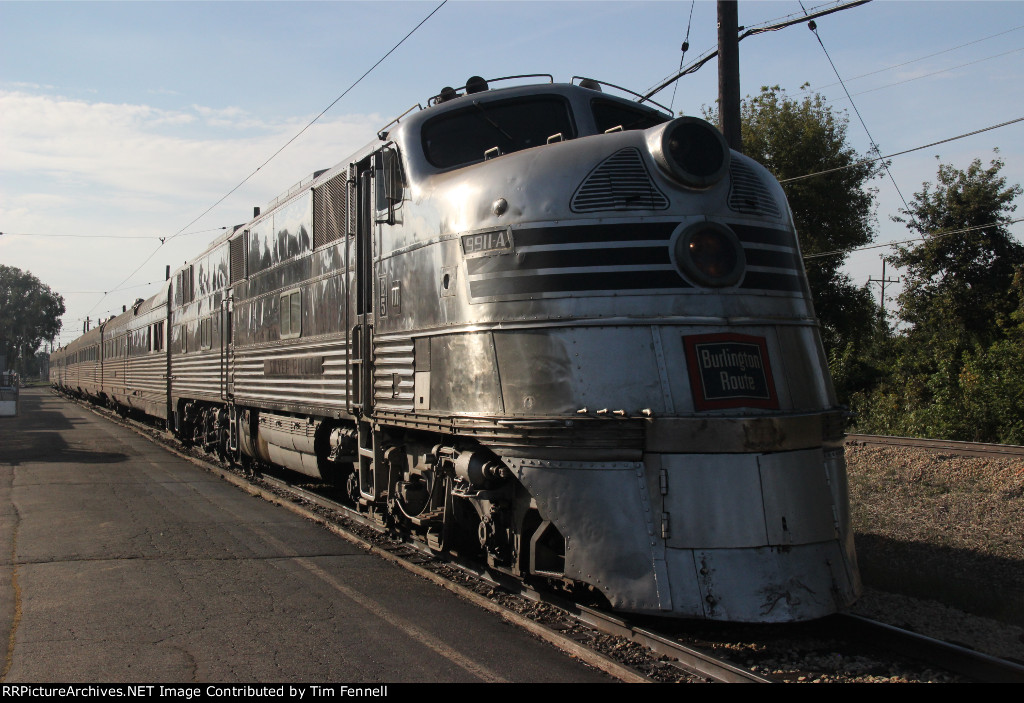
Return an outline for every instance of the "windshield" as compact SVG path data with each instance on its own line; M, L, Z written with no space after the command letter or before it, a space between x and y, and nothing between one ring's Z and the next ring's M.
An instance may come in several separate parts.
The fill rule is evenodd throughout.
M562 139L571 139L577 135L571 109L567 101L559 96L535 96L526 98L487 102L475 100L469 105L458 110L440 115L424 124L422 134L424 151L429 162L436 167L444 168L484 161L486 151L494 156L511 153L547 143L550 137L561 134Z
M623 131L636 130L643 130L669 120L667 117L656 111L621 103L616 101L600 99L594 99L591 103L597 130L600 134L620 126Z

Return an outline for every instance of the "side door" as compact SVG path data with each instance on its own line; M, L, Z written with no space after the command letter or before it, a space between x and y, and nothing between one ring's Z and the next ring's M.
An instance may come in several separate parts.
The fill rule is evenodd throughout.
M220 316L220 362L219 366L220 372L220 399L225 402L233 400L233 327L232 312L233 308L232 289L227 288L221 303Z
M356 215L355 237L349 238L350 254L347 282L349 322L346 327L349 354L348 375L348 410L357 417L358 443L357 472L360 502L368 505L378 502L387 490L388 475L380 433L374 429L370 420L374 407L374 378L373 335L378 316L387 314L387 284L378 277L381 255L381 228L394 224L394 188L387 175L396 171L387 165L398 161L393 145L388 145L350 166L351 193Z
M373 410L371 340L374 323L373 296L374 289L373 258L374 229L372 156L350 166L349 212L354 213L354 236L347 238L346 287L346 347L348 351L347 378L347 408L350 414L364 418Z
M388 314L388 282L381 274L380 268L382 255L381 246L382 228L396 225L396 204L401 202L403 195L403 179L397 152L393 144L388 144L364 159L350 166L350 207L356 214L355 237L349 239L350 252L347 270L354 278L347 281L349 321L346 326L349 355L349 412L366 416L372 413L374 402L373 335L375 324Z

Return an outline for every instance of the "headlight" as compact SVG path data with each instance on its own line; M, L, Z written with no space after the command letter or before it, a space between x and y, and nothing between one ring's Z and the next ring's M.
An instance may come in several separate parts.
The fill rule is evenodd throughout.
M721 133L709 123L696 117L680 117L648 132L648 146L656 162L669 176L687 186L698 188L707 187L719 182L729 170L730 151Z
M674 252L676 265L687 279L701 286L716 287L733 286L739 282L745 270L745 258L741 244L735 233L723 225L712 222L701 222L690 226L683 231L676 241Z

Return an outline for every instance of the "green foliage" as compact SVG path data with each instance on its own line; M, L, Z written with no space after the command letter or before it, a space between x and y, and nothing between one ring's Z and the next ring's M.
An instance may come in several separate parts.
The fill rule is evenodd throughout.
M1009 186L999 173L1003 162L995 160L985 169L977 159L965 171L940 164L936 186L926 184L898 220L925 238L920 245L900 249L890 260L906 269L906 287L900 298L900 316L907 326L890 344L887 376L880 382L854 393L851 403L859 415L858 430L873 433L1024 444L1024 294L1024 247L1015 241L1007 229L1021 186ZM968 232L944 233L973 227Z
M61 317L65 311L64 299L30 273L11 267L0 265L0 355L6 356L8 365L15 369L19 359L31 360L44 339L52 339L61 329Z
M1004 163L995 159L986 170L978 159L964 171L941 163L935 187L927 183L900 217L894 218L925 238L920 245L900 249L889 259L906 270L904 293L900 296L901 318L910 325L909 335L923 344L955 339L961 352L978 344L986 346L1003 337L999 325L1013 309L1012 296L1008 295L1016 268L1024 263L1024 247L1013 239L1006 227L1016 206L1012 202L1022 191L1019 185L1007 187L1005 178L998 174ZM945 232L974 228L969 231L945 235Z
M828 366L839 402L849 405L854 394L875 386L886 377L890 342L890 333L886 324L877 317L873 326L864 336L847 341L842 347L832 347L828 352Z
M792 211L804 256L846 250L872 242L874 235L874 191L866 185L880 170L880 165L856 163L863 159L847 142L847 119L844 113L832 111L820 94L809 94L798 100L789 97L785 91L777 87L762 87L760 94L746 98L742 106L742 131L743 152L763 165L781 181L833 169L840 169L827 174L782 184ZM844 354L847 347L858 348L862 339L870 338L877 313L869 291L855 286L841 270L846 255L837 254L804 260L817 315L821 322L825 349L830 354ZM716 119L712 111L706 116Z

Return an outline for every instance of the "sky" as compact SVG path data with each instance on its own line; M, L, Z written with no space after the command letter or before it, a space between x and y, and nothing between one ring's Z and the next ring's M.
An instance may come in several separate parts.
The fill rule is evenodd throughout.
M0 263L29 271L64 297L67 309L58 345L79 336L86 316L94 323L157 291L166 272L201 252L224 228L246 222L253 211L314 171L335 165L368 142L391 119L450 85L461 86L470 75L552 74L558 83L584 75L644 92L717 45L716 10L713 0L667 2L495 2L448 0L401 2L0 2ZM849 116L848 142L865 155L873 139L887 156L1024 116L1024 2L876 1L815 20L823 47L804 24L747 38L740 43L741 94L748 95L773 84L800 98L808 85ZM913 234L892 219L944 162L964 169L974 160L1002 159L1008 183L1024 183L1024 121L892 159L889 177L877 179L876 242L908 240ZM713 61L655 97L677 113L698 115L717 99L717 61ZM739 23L748 28L803 13L797 0L742 0ZM888 248L851 253L845 268L858 286L882 277L882 256ZM359 82L359 78L430 14L424 23ZM323 115L268 163L272 156L330 105ZM838 3L802 0L808 12ZM886 287L890 312L899 286ZM1024 222L1010 228L1024 242ZM885 277L900 276L890 265Z

